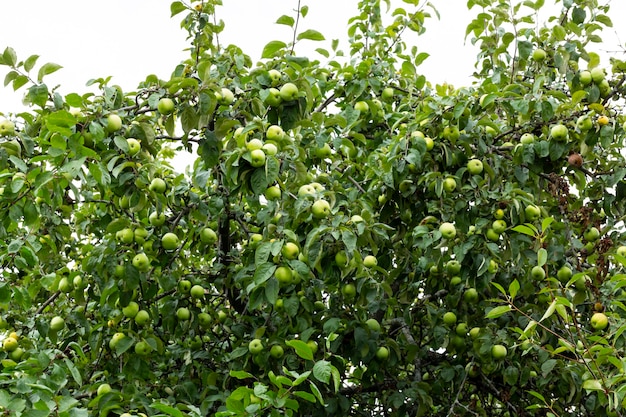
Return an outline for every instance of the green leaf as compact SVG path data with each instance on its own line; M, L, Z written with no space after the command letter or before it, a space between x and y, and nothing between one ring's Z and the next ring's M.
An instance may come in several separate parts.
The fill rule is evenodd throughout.
M315 378L324 383L327 384L330 382L331 374L331 363L325 360L317 361L313 367L313 374Z
M556 308L557 304L557 300L555 299L554 299L540 320L539 319L540 322L551 316L554 312Z
M300 340L295 339L284 342L286 345L293 348L298 356L306 360L313 360L313 354L311 348L304 342Z
M292 27L294 26L295 21L293 17L287 15L283 15L276 20L276 24L286 25Z
M547 260L547 250L544 248L540 248L538 251L537 257L538 261L538 266L542 267L546 264Z
M500 317L501 316L512 310L511 306L509 305L502 305L504 306L499 306L492 309L485 314L485 318L491 319Z
M521 224L523 225L518 225L512 228L512 230L521 233L534 237L538 235L539 233L537 229L531 224Z
M248 372L241 370L231 370L229 373L230 376L241 380L241 379L245 379L254 378L254 376Z
M597 379L588 379L584 381L583 380L582 388L589 391L603 391L604 389L601 381Z
M311 390L319 402L323 405L325 404L323 398L323 397L319 389L314 383L313 381L310 381L310 384Z
M45 76L53 73L63 67L59 65L54 63L47 63L40 67L40 68L38 72L37 80L40 84Z
M170 11L171 13L170 17L172 17L182 12L188 8L180 1L176 1L170 4Z
M180 410L176 408L160 402L155 402L150 405L150 407L160 411L164 413L169 416L176 417L185 417L185 416Z
M270 58L274 57L277 53L279 51L285 48L286 48L287 44L281 41L278 41L274 40L266 44L262 52L261 58L264 59Z
M516 279L514 279L509 286L509 295L512 301L512 299L514 299L518 292L520 288L520 284L518 280Z
M325 38L320 32L310 29L301 33L297 36L297 40L301 40L306 39L316 41L321 41L325 40Z
M7 65L11 67L15 67L17 63L17 57L16 53L14 49L10 47L6 47L3 53L2 58L2 64Z
M24 67L25 71L30 72L35 65L37 60L39 57L39 55L31 55L26 59L24 63Z

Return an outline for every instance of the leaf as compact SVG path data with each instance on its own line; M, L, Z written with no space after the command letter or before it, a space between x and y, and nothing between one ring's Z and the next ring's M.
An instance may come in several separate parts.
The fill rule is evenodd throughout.
M323 405L325 404L323 398L323 397L318 387L311 381L310 382L311 390L316 397L319 402Z
M37 60L39 57L39 55L31 55L25 60L24 65L24 69L28 72L30 72L35 65Z
M512 301L512 299L514 299L518 292L520 288L520 284L518 280L516 279L514 279L509 286L509 295Z
M160 402L155 402L150 405L150 407L160 411L167 414L168 415L174 417L184 417L184 415L181 411L174 407L164 404Z
M537 256L538 262L538 266L542 267L546 264L547 260L547 250L544 248L540 248L538 251Z
M37 79L40 84L45 76L53 73L62 68L62 66L54 63L46 63L39 69Z
M538 235L539 234L537 229L531 224L521 224L523 225L518 225L512 228L512 230L521 233L534 237Z
M313 354L311 348L304 342L300 340L294 339L285 342L287 346L289 346L293 348L298 356L306 360L313 360Z
M229 374L230 376L241 380L242 379L254 378L255 377L251 374L245 371L241 370L237 371L238 370L231 370Z
M504 306L499 306L492 309L485 314L485 318L494 319L492 318L497 318L503 315L512 310L511 306L509 305L502 305Z
M14 68L17 63L17 57L16 53L14 49L10 47L6 47L3 53L2 58L2 64L7 65Z
M602 391L603 387L601 381L596 379L588 379L584 381L583 380L582 388L586 390L593 390Z
M317 361L313 367L313 374L315 378L324 383L327 384L330 382L331 372L331 363L325 360Z
M171 13L170 17L172 17L182 12L188 8L180 1L175 1L170 5L170 9Z
M309 402L314 403L316 402L316 396L307 392L301 391L296 391L293 393L296 397L297 396L304 399Z
M297 37L298 40L306 39L316 41L321 41L325 40L325 38L320 32L310 29L299 34Z
M267 43L263 49L262 55L261 58L263 59L270 58L274 57L277 53L279 51L285 48L286 48L287 44L281 41L277 41L275 40L268 43Z
M540 320L540 322L549 317L553 314L556 308L557 304L557 300L555 299L554 299L546 311L543 316Z
M287 15L283 15L276 20L276 24L286 25L292 27L294 26L295 21L293 17Z

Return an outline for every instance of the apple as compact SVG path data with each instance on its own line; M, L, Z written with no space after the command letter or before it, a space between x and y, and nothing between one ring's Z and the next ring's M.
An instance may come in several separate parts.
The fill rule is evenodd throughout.
M497 209L494 213L494 218L498 220L500 220L504 219L505 215L505 213L503 209Z
M351 298L356 295L356 288L353 284L349 283L342 286L341 291L344 297Z
M106 119L106 126L105 128L107 132L111 133L120 130L122 126L122 120L119 115L115 114L109 114Z
M298 190L298 196L304 197L302 196L312 195L316 193L315 189L312 185L308 184L303 184L305 185L300 186Z
M219 103L220 104L225 105L229 105L233 103L235 98L234 99L234 95L231 90L230 90L226 88L221 88L220 92L215 94L216 97Z
M576 124L577 128L582 132L584 132L588 131L593 127L593 123L590 117L586 115L582 115L577 119Z
M150 314L145 310L139 310L135 316L134 319L135 323L139 326L143 326L147 325L150 321Z
M526 219L526 220L531 221L537 220L540 217L541 213L540 208L535 205L531 204L527 206L526 206L524 211Z
M170 232L163 234L161 241L162 247L167 251L172 251L178 249L180 243L177 235L171 232Z
M179 282L177 287L179 292L183 294L187 294L189 293L192 286L192 283L188 280L185 279L180 281Z
M159 194L163 194L165 192L166 188L166 183L163 179L159 178L154 178L151 182L149 186L149 190Z
M175 107L175 103L174 102L171 98L163 97L158 101L157 108L158 112L164 115L166 115L170 114L174 111Z
M96 392L98 397L99 396L109 393L112 389L110 385L106 383L99 385Z
M269 140L274 141L278 141L282 139L284 135L284 131L283 130L280 126L276 125L270 125L266 131L266 139Z
M196 284L191 287L190 292L190 296L193 298L200 299L204 298L205 292L205 290L203 286Z
M23 349L19 347L17 347L14 351L10 352L10 358L15 361L20 361L24 354L25 353Z
M109 345L110 349L114 350L117 345L120 341L126 337L126 335L125 334L121 332L116 332L112 337L109 342Z
M457 126L446 126L442 132L443 138L449 141L453 142L459 139L460 135L460 134L459 130Z
M387 359L389 356L389 352L388 348L384 347L379 347L375 354L377 359L382 361L387 360Z
M456 235L456 230L455 226L451 223L447 222L445 222L440 225L439 230L443 238L450 240L450 239L454 239Z
M329 144L328 143L324 143L321 147L316 147L314 151L315 156L318 158L322 159L330 157L332 154L332 150Z
M197 317L200 325L200 326L204 328L209 328L212 323L211 315L205 312L200 312Z
M443 184L443 189L444 191L449 193L455 190L457 185L457 184L455 179L451 177L448 177L444 179Z
M579 77L580 83L584 86L585 86L589 85L592 81L592 76L590 71L586 70L580 72Z
M496 233L494 229L489 227L485 234L485 237L489 240L493 242L495 242L499 241L500 237L500 234Z
M59 316L56 316L51 319L50 324L50 330L54 332L56 332L62 330L65 326L65 322L63 318Z
M360 111L358 112L364 113L369 111L369 105L364 101L357 101L354 106L355 110Z
M261 149L257 149L250 151L250 164L254 167L256 168L261 167L265 165L266 157L265 152Z
M267 200L279 200L281 197L281 190L279 186L278 185L274 185L267 188L264 194Z
M266 155L276 155L278 152L278 147L273 143L265 143L262 147L261 149L265 152Z
M457 320L456 314L453 312L446 312L443 316L443 323L449 326L455 325Z
M462 282L462 278L459 276L455 276L450 279L450 285L453 287L458 285Z
M473 339L477 339L480 333L481 329L480 327L473 327L469 332L470 337Z
M274 275L280 284L286 285L291 283L293 278L293 270L288 267L284 266L280 266L275 270Z
M466 289L463 295L464 301L468 303L475 303L478 301L479 297L477 290L474 288L470 288Z
M276 86L280 83L282 76L281 72L275 69L271 69L268 71L268 75L270 79L271 83L272 86Z
M142 272L145 272L149 270L151 266L151 262L146 254L142 252L135 255L132 260L132 265L138 270Z
M310 349L313 354L315 354L316 353L318 349L318 345L316 341L312 340L309 340L306 342Z
M535 142L535 137L532 133L526 132L528 133L524 133L520 138L520 143L527 145Z
M122 312L125 317L133 319L137 314L139 310L139 305L135 301L131 301L128 305L122 308Z
M393 100L395 92L394 89L390 87L387 87L382 90L381 97L384 101L389 101Z
M480 175L483 171L483 162L477 159L470 159L467 163L467 170L473 175Z
M264 101L265 104L269 106L276 107L280 106L282 102L282 98L278 89L273 87L268 89L268 94Z
M462 268L461 263L457 260L451 260L446 263L446 273L450 276L455 276L460 274Z
M491 353L492 357L496 360L503 360L507 355L507 350L505 346L498 344L492 346Z
M506 230L507 226L506 222L504 220L498 219L500 220L495 220L492 224L492 228L497 234L501 234L502 233Z
M68 293L72 291L73 287L72 288L72 284L67 277L62 277L58 284L58 290L64 293Z
M273 345L270 350L270 356L276 359L277 359L281 358L284 354L284 349L279 345Z
M134 239L135 243L140 244L144 244L146 239L148 235L148 231L144 228L143 227L139 227L134 230Z
M602 115L598 117L597 122L599 126L605 126L609 124L610 120L606 115Z
M15 131L15 126L13 122L3 118L3 119L0 120L0 137L4 137L14 135Z
M128 153L130 156L134 156L139 153L141 149L141 145L139 141L136 139L132 138L128 138L127 141L128 146L129 150Z
M134 233L132 229L128 228L124 228L116 233L116 239L125 244L129 244L134 242Z
M565 284L566 283L570 280L573 274L571 269L566 265L563 265L557 272L557 277L560 282Z
M218 237L216 233L212 228L206 227L201 230L200 235L200 239L202 243L207 244L212 244L218 241Z
M286 242L282 248L281 252L284 257L289 260L293 260L297 258L298 258L299 253L299 249L298 245L293 242Z
M370 331L376 332L380 332L381 331L381 327L379 322L375 319L373 318L369 318L371 319L367 319L365 323L366 324Z
M321 199L314 202L311 208L312 215L316 218L321 219L329 216L331 212L330 204L325 200Z
M546 51L540 48L538 48L534 50L532 55L532 59L537 62L541 62L541 61L545 60L546 56L547 56Z
M253 233L250 237L250 244L255 246L260 242L263 240L263 235L262 235L258 233Z
M246 143L246 147L248 151L258 150L262 149L263 145L263 143L260 139L256 138L252 139Z
M186 321L190 319L191 314L189 309L185 307L181 307L177 309L176 314L178 320L182 321Z
M603 68L597 67L591 69L590 72L591 77L594 83L598 84L605 80L606 75Z
M290 82L288 82L283 85L280 89L280 96L284 102L290 102L296 100L298 96L299 92L298 87L294 84Z
M624 245L620 246L616 249L616 254L617 254L621 256L626 257L626 246L622 246Z
M535 281L544 279L546 274L544 268L540 266L536 265L531 270L531 276Z
M592 316L590 320L591 327L595 330L604 330L608 325L608 319L606 315L604 313L600 312L595 312Z
M250 353L254 355L258 354L262 352L264 348L263 344L261 340L257 338L256 338L249 342L248 347Z
M377 265L377 259L375 256L371 255L367 255L363 260L363 265L368 268L371 268Z
M340 251L335 254L335 262L338 267L343 268L347 266L348 264L348 260L347 255L344 251Z
M593 242L599 239L600 235L600 234L599 230L595 227L590 227L592 228L587 229L583 234L584 239L588 242Z
M12 352L16 350L18 347L18 342L16 338L9 336L4 339L3 343L3 347L4 351L8 352Z
M551 127L550 134L553 139L557 141L564 141L567 139L568 135L568 128L564 125L559 123Z
M461 336L466 336L468 332L468 327L466 323L458 323L455 329L455 331L456 335Z
M139 355L144 356L148 355L151 351L152 349L148 343L144 341L140 341L135 344L134 351Z

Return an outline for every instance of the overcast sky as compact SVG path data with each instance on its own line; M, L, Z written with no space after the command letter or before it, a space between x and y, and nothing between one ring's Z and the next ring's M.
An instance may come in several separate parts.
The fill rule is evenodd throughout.
M54 62L63 65L63 69L46 79L49 86L61 85L61 94L88 91L84 84L91 78L113 76L113 82L122 86L126 90L133 90L146 75L153 73L167 79L172 70L185 56L185 33L178 27L182 14L171 19L169 8L171 0L110 0L103 2L80 0L48 0L4 1L2 7L3 22L0 26L0 50L9 45L16 50L19 58L24 59L32 54L41 55L39 63ZM465 27L478 10L466 11L466 0L431 0L439 9L442 21L427 20L427 34L417 40L419 50L427 52L432 56L419 68L431 82L440 83L446 81L455 85L468 84L475 60L476 49L464 40ZM226 22L226 31L220 37L221 42L237 44L254 59L258 58L264 45L274 39L287 41L291 38L289 28L273 24L281 14L292 14L298 0L222 0L226 5L218 9L218 17ZM345 39L347 19L355 14L357 0L303 0L310 8L309 16L300 23L300 30L315 29L323 33L329 41L334 38ZM0 88L0 112L16 111L21 99L21 93L13 93L12 88ZM619 24L626 12L626 0L614 3L611 16L621 32L622 46L626 41L626 27ZM608 43L600 49L617 50L619 45L613 31L607 31L603 36ZM308 41L300 46L318 47L318 43ZM6 67L0 67L0 79L4 78ZM608 58L603 64L608 65Z

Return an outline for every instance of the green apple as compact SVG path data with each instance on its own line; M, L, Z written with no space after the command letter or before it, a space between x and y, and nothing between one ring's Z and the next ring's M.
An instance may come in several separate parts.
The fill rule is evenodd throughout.
M263 235L262 235L258 233L253 233L250 237L249 241L252 246L255 246L263 240Z
M99 385L96 392L97 396L101 396L110 392L111 392L112 388L111 387L109 384L104 383Z
M127 141L128 146L129 150L128 153L130 156L134 156L138 154L141 150L141 146L140 142L136 139L132 138L128 138Z
M496 233L496 231L492 228L488 228L488 229L485 234L485 237L489 240L493 242L495 242L499 241L500 237L500 234Z
M351 298L355 296L356 294L356 288L353 284L349 283L342 286L341 291L344 297Z
M144 244L147 237L149 233L146 229L142 227L139 227L134 230L134 242L141 245Z
M608 319L606 315L604 313L600 312L595 312L592 316L590 320L591 327L595 330L604 330L608 325Z
M354 106L355 110L360 111L358 112L364 113L369 111L369 105L364 101L357 101Z
M444 179L443 184L443 189L444 191L449 193L455 190L457 185L457 184L455 179L451 177L448 177Z
M163 194L166 190L166 183L163 179L159 178L154 178L151 182L149 186L149 190L159 194Z
M567 140L568 134L568 128L564 125L559 123L551 127L550 134L553 139L557 141L563 141Z
M162 97L158 102L157 107L158 112L164 115L172 114L175 108L175 104L174 101L170 98L166 97Z
M468 332L468 327L466 323L458 323L455 329L455 331L456 335L461 336L466 336Z
M300 186L298 190L298 196L302 197L305 196L312 195L316 193L316 189L311 185L309 184L305 184L301 186Z
M546 56L547 56L546 51L540 48L538 48L533 51L532 58L535 61L540 62L544 60L545 60Z
M492 346L491 353L492 357L496 360L502 360L506 358L507 354L507 350L505 346L498 344Z
M192 286L192 283L188 280L184 279L180 281L179 282L177 287L179 292L183 294L187 294L189 293Z
M315 156L318 158L322 159L329 158L332 154L332 150L329 144L328 143L324 143L321 147L316 147L314 151Z
M249 151L258 150L262 149L262 148L264 144L261 140L257 138L252 139L246 143L246 149Z
M72 291L74 289L73 288L72 284L67 277L62 277L59 282L58 285L58 290L64 293L68 293Z
M590 227L592 228L587 229L583 234L584 239L588 242L594 242L599 239L600 235L600 234L599 230L595 227Z
M473 339L477 339L480 334L481 328L479 327L473 327L469 332L470 337Z
M393 100L395 92L394 89L390 87L387 87L382 90L381 97L384 101L389 101Z
M540 217L541 213L541 211L538 206L531 204L527 206L526 206L524 211L525 215L527 221L532 221L536 220Z
M206 227L201 230L200 235L200 239L202 243L207 244L214 244L218 239L217 233L211 228L207 227Z
M275 69L271 69L268 71L268 75L270 79L271 83L272 86L276 86L280 84L280 83L282 76L281 72Z
M273 87L268 89L268 94L264 101L265 104L274 107L279 107L282 102L282 98L278 89Z
M450 285L453 287L458 285L462 282L462 278L459 276L455 276L450 279Z
M278 152L278 147L273 143L265 143L262 147L262 149L265 153L267 155L276 155Z
M298 97L299 92L298 87L294 84L290 82L288 82L283 85L280 89L280 95L283 101L288 102L295 101Z
M176 314L178 320L183 321L187 321L191 318L191 314L189 309L185 307L181 307L177 309Z
M293 242L286 242L283 246L281 252L284 257L289 260L293 260L298 258L299 252L299 248L297 244Z
M557 272L557 277L560 282L565 284L566 283L570 280L573 275L571 268L566 265L563 265Z
M203 286L196 284L191 287L190 291L190 295L191 297L196 299L200 299L204 298L205 294L205 290Z
M470 288L466 289L463 295L463 298L466 303L474 303L478 302L479 298L479 294L475 288Z
M293 275L293 271L291 268L284 266L280 266L275 270L274 275L280 284L286 285L292 283Z
M315 354L316 353L318 349L318 345L316 341L312 340L309 340L306 342L310 349L313 354Z
M616 249L616 254L617 254L621 256L626 257L626 246L622 246L624 245L620 246Z
M13 337L9 336L3 340L3 347L4 351L8 352L12 352L16 350L19 346L17 339Z
M162 247L167 251L172 251L178 249L180 243L179 239L177 235L171 232L170 232L163 234L161 241Z
M267 188L264 194L266 199L270 201L274 200L278 200L280 199L282 194L281 191L280 187L278 185L274 185Z
M279 345L273 345L270 350L270 356L276 359L277 359L281 358L284 354L284 349Z
M137 302L133 301L130 301L128 305L122 308L122 312L125 317L133 319L137 314L139 310L139 306Z
M15 126L13 122L3 118L4 119L0 119L0 137L12 136L15 132Z
M211 326L212 322L212 318L211 318L210 314L206 313L207 312L203 312L198 314L197 318L199 323L201 327L205 328L205 329Z
M447 262L445 267L446 269L446 273L450 276L456 276L460 274L462 267L461 263L457 260L454 260L454 259Z
M451 326L455 325L457 320L456 314L453 312L446 312L443 316L443 321L445 325Z
M460 134L459 130L457 126L446 126L444 129L442 134L444 139L448 141L454 142L459 139L460 135Z
M470 159L467 163L467 169L471 175L480 175L483 171L483 162L477 159Z
M135 316L134 319L135 323L139 326L143 326L147 325L150 321L150 314L145 310L139 310Z
M109 342L109 345L110 349L114 350L117 345L120 341L126 337L125 333L117 332L111 338Z
M368 268L371 268L377 265L377 259L375 256L371 255L367 255L363 260L363 265Z
M261 340L257 338L256 338L249 342L248 347L250 353L254 355L258 354L262 352L264 348L263 344Z
M604 69L599 67L596 67L592 69L591 68L590 73L591 77L594 83L599 84L603 81L605 80L605 76L606 76Z
M266 133L265 135L267 140L274 141L279 141L283 138L284 134L283 130L280 126L276 125L272 125L267 128Z
M340 251L335 254L335 261L336 265L340 268L345 268L348 264L348 260L347 255L344 251Z
M450 240L450 239L454 239L456 235L456 230L455 226L451 223L447 222L445 222L440 225L439 230L443 238Z
M149 223L153 226L157 227L161 226L165 223L166 219L165 213L161 212L159 213L155 211L156 212L152 212L149 216Z
M59 316L56 316L51 319L50 324L50 330L54 332L57 332L61 330L65 327L65 322L63 318Z
M122 126L122 120L119 115L115 114L109 114L107 117L106 122L106 126L105 128L107 132L111 133L120 130Z
M535 139L535 137L532 133L526 132L528 133L524 133L520 138L520 143L526 145L534 143Z
M314 202L311 208L311 211L314 217L320 219L325 218L329 216L331 212L330 204L325 200L321 199Z
M150 259L145 253L141 252L134 256L132 262L134 267L141 272L147 272L150 268Z
M373 318L369 318L371 319L367 319L365 323L370 330L370 331L379 332L381 331L381 327L379 321Z
M235 98L234 97L234 93L233 95L232 91L227 88L221 88L220 93L216 93L216 97L218 100L219 104L225 105L229 105L233 103Z
M592 76L590 71L586 70L580 72L579 77L580 83L584 86L585 86L589 85L592 81Z
M389 352L388 348L384 347L379 347L376 352L376 354L375 354L377 359L382 361L387 360L389 356Z
M134 242L134 233L132 229L128 228L123 229L116 232L116 239L125 244L129 244Z
M150 353L152 349L148 343L144 341L140 341L135 344L135 345L134 349L135 353L141 356L145 356L149 354Z
M507 226L506 222L503 220L495 220L492 224L492 228L497 234L501 234L502 233L506 230Z
M498 220L504 219L505 215L505 213L503 209L497 209L494 213L494 218Z
M544 268L540 266L536 265L531 270L531 277L536 281L544 279L546 274Z
M19 347L16 348L16 349L11 352L10 353L9 357L13 360L16 361L20 361L24 354L25 353L23 349Z
M592 119L588 116L586 115L582 115L577 119L576 124L577 128L582 132L584 132L588 131L593 127L593 123Z
M266 157L265 152L261 149L257 149L250 151L250 164L254 167L256 168L261 167L265 165Z

